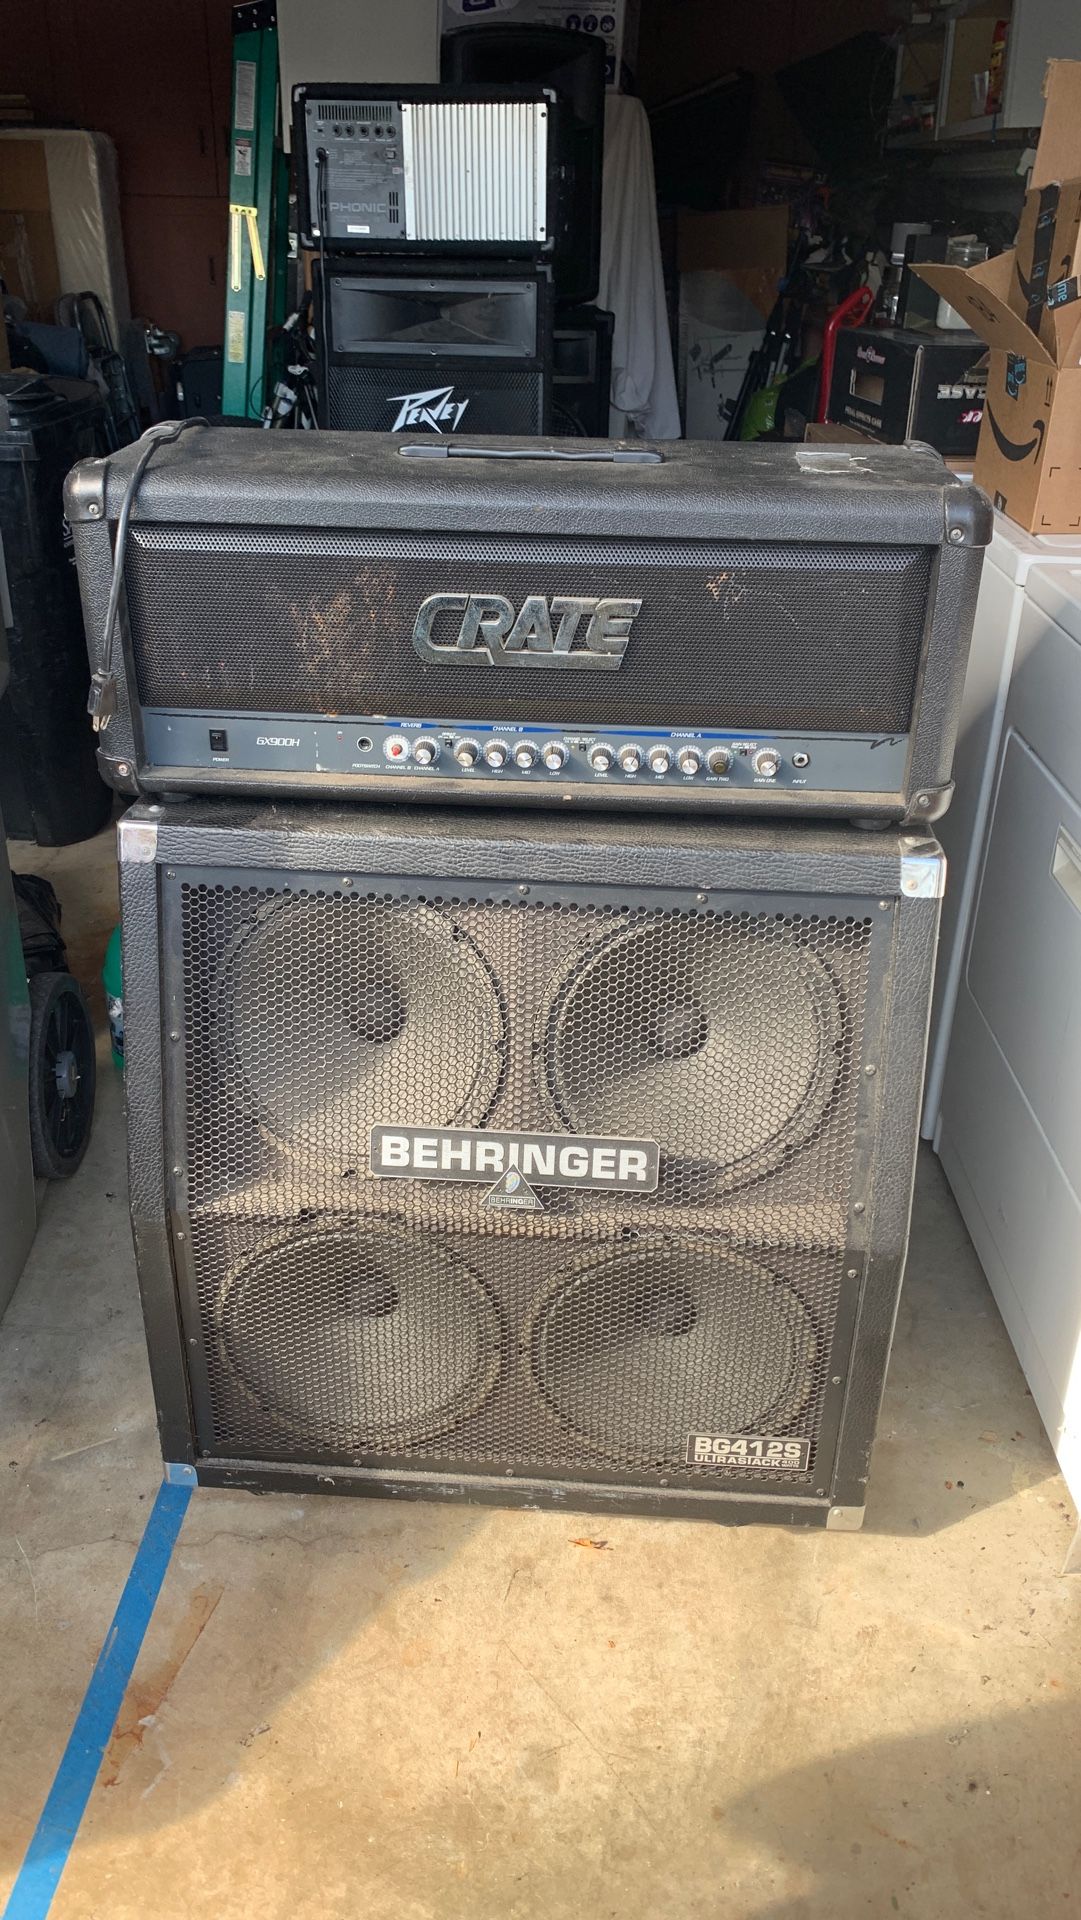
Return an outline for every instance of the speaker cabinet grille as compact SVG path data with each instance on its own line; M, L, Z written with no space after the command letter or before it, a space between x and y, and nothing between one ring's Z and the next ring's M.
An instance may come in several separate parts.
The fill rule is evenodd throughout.
M471 673L465 690L460 667L423 664L411 637L419 604L433 592L502 593L519 605L528 594L594 594L598 577L612 596L645 596L633 648L619 673L587 670L544 676L544 714L584 724L669 724L743 727L752 713L759 728L904 732L909 728L927 602L930 553L920 548L676 542L332 534L231 528L175 528L132 524L126 569L127 600L141 699L151 708L276 713L455 714L466 695L476 721L521 718L523 694L514 673Z
M858 1109L878 930L865 901L800 902L716 895L704 906L662 904L663 894L519 888L511 883L345 885L340 877L191 869L165 881L166 990L184 1044L167 1050L174 1218L184 1221L180 1273L199 1449L217 1457L423 1468L466 1476L515 1473L685 1487L740 1483L740 1468L686 1465L688 1436L731 1432L795 1437L809 1443L809 1465L787 1479L810 1489L850 1334L856 1294L847 1270L850 1197L866 1141ZM660 1184L652 1195L543 1187L544 1211L527 1216L489 1209L485 1184L373 1177L367 1135L374 1122L656 1139L660 1148Z
M406 395L451 390L455 403L465 403L459 430L461 434L537 435L545 431L545 370L539 366L493 365L491 361L418 358L393 365L350 362L331 357L327 373L327 427L338 430L369 431L407 431L414 438L429 431L422 420L413 420L407 429L395 429Z

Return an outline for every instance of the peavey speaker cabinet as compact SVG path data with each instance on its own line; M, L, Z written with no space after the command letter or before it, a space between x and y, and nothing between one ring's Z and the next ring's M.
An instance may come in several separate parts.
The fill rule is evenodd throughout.
M905 1251L942 859L930 839L805 826L728 826L650 818L263 807L219 801L136 806L120 823L131 1204L164 1453L211 1484L437 1496L859 1526Z
M103 773L124 791L252 793L587 808L793 813L929 821L947 805L957 716L990 504L924 448L462 440L462 435L271 434L195 429L157 451L134 500L127 536L117 634L105 645L118 527L140 449L76 467L66 487L93 667L116 677L117 710L99 743Z
M347 262L313 268L320 417L323 428L419 435L541 434L547 426L553 355L550 269L519 262Z

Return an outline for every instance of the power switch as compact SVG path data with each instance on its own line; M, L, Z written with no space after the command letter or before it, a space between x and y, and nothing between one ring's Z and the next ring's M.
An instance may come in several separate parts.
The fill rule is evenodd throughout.
M227 754L229 750L227 730L213 728L209 730L209 748L212 753Z

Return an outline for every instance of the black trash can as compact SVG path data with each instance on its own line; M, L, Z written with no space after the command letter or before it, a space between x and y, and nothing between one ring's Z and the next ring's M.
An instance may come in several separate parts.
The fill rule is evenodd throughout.
M88 382L22 374L0 375L0 539L6 586L10 682L0 705L0 809L8 836L61 846L89 838L111 815L112 795L97 773L93 732L86 712L89 672L77 579L64 521L63 482L75 461L105 451L105 411L98 389Z

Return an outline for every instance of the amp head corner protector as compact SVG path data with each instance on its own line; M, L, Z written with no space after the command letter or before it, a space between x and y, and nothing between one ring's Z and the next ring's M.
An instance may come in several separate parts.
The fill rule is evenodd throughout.
M121 865L151 864L156 860L159 824L156 820L141 820L125 816L118 824L118 856Z

